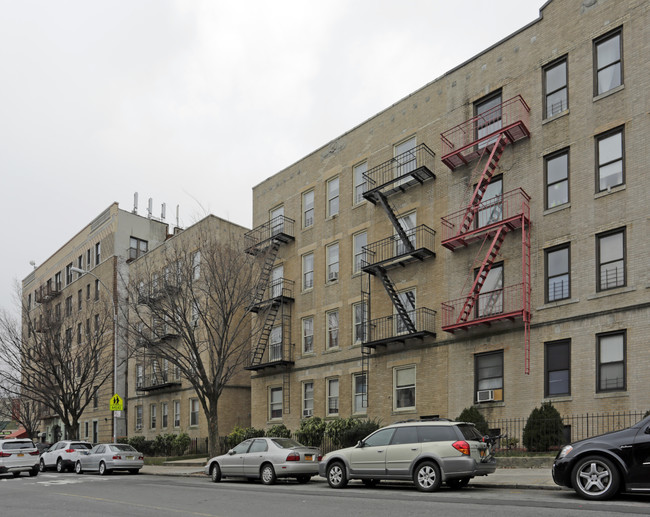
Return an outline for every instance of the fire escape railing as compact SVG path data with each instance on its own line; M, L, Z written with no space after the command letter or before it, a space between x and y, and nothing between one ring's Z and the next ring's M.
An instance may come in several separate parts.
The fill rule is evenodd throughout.
M435 256L435 231L425 225L421 225L405 231L410 247L405 244L399 235L394 235L364 246L361 261L361 267L364 272L370 272L369 270L377 266L388 267L391 262L398 264L402 264L404 260L409 258L422 259L428 257Z
M399 342L407 339L428 336L435 336L435 319L436 311L428 308L421 307L407 312L415 327L415 332L408 332L406 324L402 321L398 315L392 315L370 320L367 324L367 335L363 335L362 344L367 347L374 347L381 344L387 344L393 342Z
M286 243L294 239L294 229L295 221L285 216L278 216L244 234L246 248L246 252L252 254L256 254L263 250L269 244L273 241L277 241Z
M147 391L164 388L175 385L180 385L181 383L180 379L175 378L167 371L160 371L145 375L140 379L136 379L136 390L141 391Z
M278 300L282 302L286 302L293 301L293 290L295 282L286 278L279 278L267 284L259 298L254 300L250 307L251 312L258 312L268 304L274 300Z

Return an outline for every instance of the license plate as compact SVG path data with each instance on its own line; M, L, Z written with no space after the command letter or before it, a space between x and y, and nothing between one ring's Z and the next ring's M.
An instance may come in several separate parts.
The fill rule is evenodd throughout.
M304 459L307 461L313 461L313 455L309 454L305 454Z
M482 458L485 457L486 452L485 449L481 449L480 451L480 455Z
M126 456L126 459L129 460L133 460L134 458L134 456Z
M18 453L17 455L18 457L22 457L25 455L22 453Z

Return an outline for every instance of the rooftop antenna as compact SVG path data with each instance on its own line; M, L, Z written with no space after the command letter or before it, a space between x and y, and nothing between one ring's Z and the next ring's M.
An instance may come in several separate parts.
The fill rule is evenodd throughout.
M138 192L135 192L134 195L134 199L133 214L137 215L138 201Z
M164 221L166 217L166 203L162 203L161 208L161 219Z
M179 218L179 213L180 205L177 205L176 210L176 227L180 227Z
M32 259L29 263L32 267L33 265L34 271L36 268L36 262L33 260Z
M148 218L151 218L152 216L153 203L153 199L151 198L149 198L148 203L148 210L147 208L148 214Z

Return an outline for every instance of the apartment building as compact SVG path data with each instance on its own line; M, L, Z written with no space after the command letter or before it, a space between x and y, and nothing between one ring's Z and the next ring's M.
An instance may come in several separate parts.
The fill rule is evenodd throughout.
M241 260L241 244L247 229L217 217L210 215L184 230L177 230L168 240L130 264L129 309L129 351L128 404L129 410L128 435L154 440L157 435L187 433L201 451L210 433L207 413L189 376L199 379L200 384L207 386L203 394L206 398L211 386L220 386L221 393L216 407L219 437L229 434L235 426L250 427L250 373L243 368L248 356L250 333L250 317L245 315L245 308L249 305L252 279L257 270L244 271L245 261ZM235 257L225 254L238 247ZM234 272L236 264L243 271Z
M126 412L122 410L117 417L110 409L110 401L114 394L126 397L126 335L122 308L126 298L124 286L128 278L128 263L166 240L168 227L165 223L122 210L114 202L34 270L22 281L24 341L53 339L55 346L68 348L71 364L57 365L61 369L71 369L68 375L61 375L61 380L53 389L74 390L84 385L84 394L70 394L91 399L79 420L79 437L94 442L112 440L114 436L126 436ZM107 378L98 386L90 386L81 364L75 357L75 349L82 351L92 350L98 354L93 360L106 367ZM62 422L53 412L44 408L41 431L46 433L45 440L52 443L65 437L65 430ZM100 343L91 347L84 346L98 338ZM38 359L29 355L25 360L34 362ZM32 371L38 371L38 365Z
M261 428L280 422L295 430L305 417L367 416L384 422L429 416L456 417L465 407L476 406L488 420L526 416L543 401L551 401L562 415L617 410L647 410L650 403L644 375L650 365L646 336L650 333L648 254L650 247L647 172L648 95L650 76L647 71L650 3L644 0L614 1L550 0L540 8L540 18L254 187L254 229L248 233L248 253L259 256L265 274L253 307L265 330L252 344L252 425Z

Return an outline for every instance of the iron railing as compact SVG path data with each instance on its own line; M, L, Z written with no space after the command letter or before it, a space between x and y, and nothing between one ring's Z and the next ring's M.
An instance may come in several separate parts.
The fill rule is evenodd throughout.
M524 291L526 286L523 282L512 286L480 293L472 310L464 321L457 321L469 296L442 303L442 329L445 330L450 327L459 326L464 326L470 323L477 323L483 321L510 317L524 312Z
M295 282L286 278L278 278L268 283L261 300L257 305L263 304L278 298L284 298L293 299L293 289Z
M413 254L402 240L399 235L394 235L367 245L362 248L361 268L363 269L367 267L384 263L405 255L409 255ZM414 250L425 251L427 255L432 255L434 252L435 231L425 225L420 225L405 232Z
M367 336L362 336L362 341L365 346L372 346L375 344L383 342L389 342L393 340L402 340L412 334L408 333L405 325L402 321L399 315L392 315L371 320L367 324ZM407 312L416 329L416 335L425 334L435 335L435 319L436 311L431 309L423 307Z
M368 170L364 175L367 181L367 187L364 195L371 191L392 183L399 181L406 181L407 177L422 169L425 177L432 177L434 168L435 158L435 153L424 144L420 144L414 148L398 155Z
M144 391L156 389L179 384L181 383L180 379L166 371L159 371L142 376L142 378L136 379L136 390Z
M247 251L251 251L261 244L272 239L278 239L284 242L294 238L294 229L295 221L285 216L277 216L267 222L262 224L245 234L245 243Z

